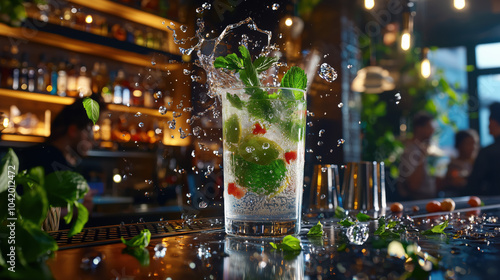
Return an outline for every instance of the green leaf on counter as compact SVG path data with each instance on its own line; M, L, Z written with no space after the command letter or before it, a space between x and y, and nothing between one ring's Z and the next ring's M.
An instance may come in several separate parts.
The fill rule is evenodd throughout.
M368 215L360 212L356 215L356 219L361 222L364 222L372 220L370 219L372 218Z
M307 236L322 236L324 233L323 229L323 225L318 221L319 222L315 225L308 231Z
M307 85L307 76L304 71L300 67L294 66L293 66L286 72L282 79L281 84L282 87L301 89L301 90L305 90Z
M127 247L122 250L122 254L127 254L132 256L138 260L141 266L148 266L150 263L150 257L149 252L146 248L142 247Z
M143 248L149 245L151 234L149 230L147 229L143 229L140 233L131 239L127 241L122 237L121 238L122 241L126 246L131 247L141 247Z
M301 244L299 239L291 235L288 235L284 237L282 242L278 244L276 244L272 242L270 242L270 244L273 248L279 250L277 249L282 250L286 252L298 251L302 250Z
M421 233L424 235L439 234L443 234L445 230L449 223L449 220L445 220L444 222L437 225L436 225L430 229L423 232Z
M99 117L99 110L100 110L98 102L88 97L86 97L83 101L83 105L86 111L88 117L94 124L98 121Z
M349 227L355 224L355 222L351 221L349 217L348 217L338 222L338 224L343 226L345 227Z
M345 210L345 209L339 206L337 206L335 210L335 217L338 218L342 219L346 217Z
M85 206L77 201L75 201L74 204L78 210L77 214L77 218L75 222L72 225L68 233L68 237L71 237L79 233L83 228L86 223L87 223L89 215L88 211Z

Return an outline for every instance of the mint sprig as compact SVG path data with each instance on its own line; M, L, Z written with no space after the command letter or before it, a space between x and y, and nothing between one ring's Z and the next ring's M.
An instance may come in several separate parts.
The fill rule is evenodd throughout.
M83 105L86 111L88 117L93 123L95 125L99 118L99 110L100 110L98 102L88 97L86 97L83 101Z
M315 237L322 236L324 233L323 229L323 225L318 221L319 222L315 225L308 231L307 236L311 236Z
M150 231L147 229L143 229L140 233L129 240L128 241L121 237L121 240L126 246L131 247L138 247L143 248L148 246L150 241L151 235Z
M274 249L279 250L291 252L292 251L301 251L302 249L299 239L291 235L288 235L284 237L282 242L278 244L276 244L272 242L270 242L270 244Z
M446 229L449 223L449 220L445 220L444 222L437 225L436 225L430 229L423 232L421 233L424 235L441 234L443 234L445 229Z
M361 222L366 222L371 220L371 217L369 215L359 212L356 216L357 220Z

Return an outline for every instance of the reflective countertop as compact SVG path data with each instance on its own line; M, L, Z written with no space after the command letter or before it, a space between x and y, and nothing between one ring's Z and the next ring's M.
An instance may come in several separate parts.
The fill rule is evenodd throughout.
M171 228L162 232L154 232L150 243L143 254L137 258L124 251L125 246L116 238L101 238L101 242L84 243L74 246L59 241L60 249L48 262L55 279L283 279L398 279L409 276L412 271L422 270L424 274L413 273L416 279L427 279L430 274L433 279L496 279L500 272L500 223L497 218L500 214L500 198L482 198L486 206L470 209L466 202L468 197L455 198L458 210L447 213L426 213L424 209L416 212L411 210L415 205L425 209L426 201L408 202L404 204L406 211L398 215L386 214L401 223L412 223L417 230L404 231L397 240L405 246L415 244L419 251L418 260L408 260L407 256L395 256L394 249L387 249L392 239L374 235L379 221L362 222L353 227L340 226L337 218L324 218L324 214L304 219L301 235L297 236L301 241L302 251L286 252L273 249L269 242L279 243L283 238L252 238L232 237L225 234L222 219L171 221L162 221L135 226L134 232L143 228ZM422 235L421 231L440 223L446 219L450 222L445 234ZM324 226L324 235L320 237L307 237L306 233L319 220ZM123 231L131 232L129 226L121 225ZM101 234L98 229L90 232L96 236ZM430 260L435 260L437 266L431 264Z

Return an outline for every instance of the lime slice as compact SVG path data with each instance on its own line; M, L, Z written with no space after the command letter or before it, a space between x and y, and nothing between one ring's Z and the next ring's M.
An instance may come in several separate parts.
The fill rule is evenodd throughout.
M240 142L238 150L239 154L247 161L257 164L262 165L266 165L277 159L280 153L281 149L278 144L271 140L261 136L255 136L251 135L246 137Z
M241 126L237 115L233 114L230 118L226 120L223 127L224 139L225 141L230 147L238 143L241 137Z
M283 159L277 159L266 165L261 165L250 162L239 156L233 156L233 163L234 173L238 185L246 188L250 191L257 194L266 195L276 194L282 191L282 185L283 187L286 173L286 165Z

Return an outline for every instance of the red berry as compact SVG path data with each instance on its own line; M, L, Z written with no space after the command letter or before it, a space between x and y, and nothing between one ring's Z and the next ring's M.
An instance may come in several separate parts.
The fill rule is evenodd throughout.
M284 154L286 162L288 163L286 164L290 164L290 161L298 159L297 158L297 152L295 151L289 151L291 152L287 152Z
M254 128L252 132L254 135L263 134L264 134L268 131L266 129L262 127L259 123L255 123L254 126Z
M228 186L228 194L232 195L239 199L240 199L245 195L246 191L245 189L237 187L235 183L229 183Z

